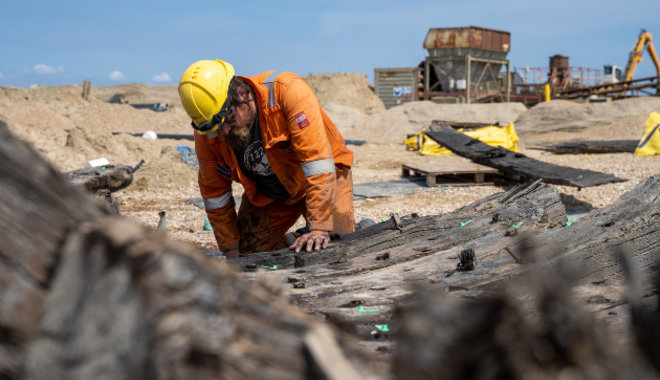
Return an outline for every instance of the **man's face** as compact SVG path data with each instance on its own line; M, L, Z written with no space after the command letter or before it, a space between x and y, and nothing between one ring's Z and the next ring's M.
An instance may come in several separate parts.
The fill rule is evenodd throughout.
M250 139L250 129L256 117L256 104L251 93L241 93L239 96L240 101L234 105L232 113L228 116L229 120L222 125L220 132L221 138L235 148L242 148L246 147Z

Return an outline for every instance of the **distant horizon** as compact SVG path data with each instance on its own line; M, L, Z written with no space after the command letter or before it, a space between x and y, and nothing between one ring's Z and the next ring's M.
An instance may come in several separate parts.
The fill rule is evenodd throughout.
M132 83L156 86L176 84L185 68L199 59L222 59L232 63L239 75L252 76L268 70L290 71L302 76L313 74L354 73L365 75L372 85L375 68L415 67L429 55L421 46L429 29L473 26L510 32L511 50L507 57L512 69L547 67L551 56L558 54L569 57L569 66L602 70L604 64L613 64L624 68L641 28L660 37L660 2L656 0L638 0L635 5L609 0L557 1L535 5L518 0L505 0L496 3L483 0L468 0L461 2L422 0L408 3L389 0L315 0L309 1L289 0L276 4L264 1L221 4L213 1L200 0L192 5L171 0L134 2L123 0L106 3L66 0L55 2L35 0L5 3L0 31L4 55L0 61L0 87L28 88L35 84L44 87L82 84L85 79L101 87ZM654 76L656 71L645 51L634 78Z

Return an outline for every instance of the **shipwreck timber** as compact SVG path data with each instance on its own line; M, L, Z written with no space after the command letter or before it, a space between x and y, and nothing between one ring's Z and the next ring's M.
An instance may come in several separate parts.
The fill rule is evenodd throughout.
M500 171L531 180L540 179L545 183L572 186L580 188L595 186L608 183L627 181L613 175L599 172L556 165L536 160L515 152L502 148L491 146L457 131L447 126L434 124L427 129L424 133L439 144L459 155L470 159L477 163L499 169Z

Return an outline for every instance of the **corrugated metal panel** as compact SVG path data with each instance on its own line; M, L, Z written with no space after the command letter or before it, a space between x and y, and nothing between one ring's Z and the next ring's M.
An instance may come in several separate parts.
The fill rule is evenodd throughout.
M375 93L383 102L387 109L409 101L413 101L417 99L418 87L417 89L419 68L415 67L407 67L403 68L376 68L374 78Z
M426 49L474 48L508 53L510 50L510 32L471 26L470 27L448 28L431 28L427 34L423 46Z

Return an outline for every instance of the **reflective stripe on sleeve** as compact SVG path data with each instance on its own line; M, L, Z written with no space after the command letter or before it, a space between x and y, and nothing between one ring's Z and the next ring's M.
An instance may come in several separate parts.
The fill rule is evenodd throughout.
M309 177L314 175L326 173L335 173L335 168L334 159L330 158L331 159L325 159L308 162L301 166L305 177Z
M229 191L218 197L213 198L203 199L204 207L209 210L214 209L218 209L223 207L227 205L232 198L232 193Z
M279 72L275 71L273 73L269 74L269 75L265 80L263 84L268 90L268 107L270 108L274 107L277 103L275 98L274 87L274 83L276 79L279 74Z

